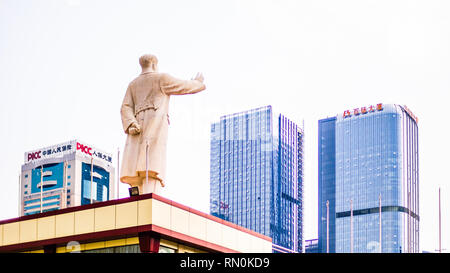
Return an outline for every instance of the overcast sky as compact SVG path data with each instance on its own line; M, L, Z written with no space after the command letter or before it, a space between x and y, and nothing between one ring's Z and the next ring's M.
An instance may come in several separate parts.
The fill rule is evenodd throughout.
M26 151L77 139L116 155L118 149L123 150L125 136L122 130L119 110L128 83L140 73L138 57L147 52L158 56L160 70L181 78L189 79L199 71L204 74L207 91L190 96L171 97L168 151L167 184L163 196L209 214L209 152L210 124L222 115L269 105L300 125L305 123L305 186L304 239L317 238L317 124L319 119L333 116L346 110L378 103L394 103L408 106L419 119L420 179L420 250L435 251L438 247L438 188L442 187L443 248L450 253L450 189L448 176L450 127L447 122L450 79L450 1L380 0L329 0L181 1L87 1L83 0L51 1L0 0L0 140L2 144L0 162L0 219L18 217L18 179ZM128 184L121 186L121 197L126 197Z

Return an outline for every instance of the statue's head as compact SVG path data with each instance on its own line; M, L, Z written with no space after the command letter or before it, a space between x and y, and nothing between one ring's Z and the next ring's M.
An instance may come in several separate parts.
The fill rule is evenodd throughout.
M156 71L158 70L157 66L158 64L158 60L156 57L156 56L149 54L145 54L139 58L139 62L143 70L149 70Z

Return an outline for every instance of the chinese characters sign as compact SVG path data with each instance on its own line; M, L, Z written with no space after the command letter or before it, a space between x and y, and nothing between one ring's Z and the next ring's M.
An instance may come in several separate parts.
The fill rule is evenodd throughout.
M106 153L96 150L91 147L87 145L82 144L78 142L77 141L76 146L77 151L81 151L83 153L92 157L96 157L103 160L107 161L111 163L112 161L112 156Z
M104 160L111 163L112 162L112 158L111 154L106 153L92 147L88 145L83 144L75 140L69 142L48 147L25 153L25 162L27 163L36 160L47 158L60 157L66 154L77 152L81 153L87 156L99 159Z
M376 105L377 106L371 105L366 107L356 108L351 111L352 110L348 110L344 111L343 116L344 118L349 117L350 117L353 115L355 116L362 115L373 112L377 111L381 111L384 109L382 103L380 103Z
M61 156L64 154L69 153L74 151L72 143L68 142L70 143L65 143L56 145L30 152L25 153L25 162L28 162L45 158L49 158L54 157Z

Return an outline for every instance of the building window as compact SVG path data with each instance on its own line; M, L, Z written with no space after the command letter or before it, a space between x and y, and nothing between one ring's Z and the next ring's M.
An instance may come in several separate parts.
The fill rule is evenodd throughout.
M176 251L177 250L169 247L168 247L160 245L159 252L160 253L175 253Z
M95 249L82 251L84 253L141 253L140 248L138 244L134 245L129 245L113 247ZM175 253L176 249L160 245L159 252L160 253Z

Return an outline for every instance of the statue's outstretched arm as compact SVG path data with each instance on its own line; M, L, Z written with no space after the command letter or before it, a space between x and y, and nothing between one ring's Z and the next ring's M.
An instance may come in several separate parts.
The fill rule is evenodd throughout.
M192 94L200 92L207 88L203 82L204 79L202 74L198 73L194 79L190 80L181 80L171 76L167 74L162 74L160 81L161 90L168 95L179 95Z

